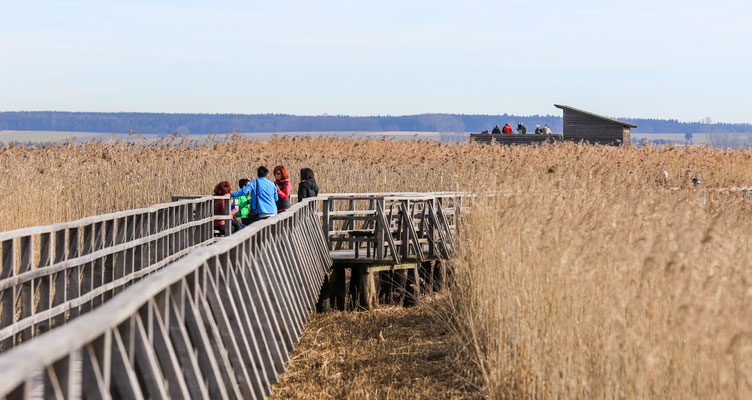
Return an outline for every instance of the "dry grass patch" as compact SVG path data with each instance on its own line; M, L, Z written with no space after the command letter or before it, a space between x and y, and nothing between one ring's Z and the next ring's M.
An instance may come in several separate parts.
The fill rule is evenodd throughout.
M752 398L752 255L752 211L749 201L738 198L706 199L701 191L634 190L630 187L562 178L554 191L540 181L519 182L514 189L492 199L480 197L465 220L458 253L450 313L467 343L472 343L477 362L481 365L489 398L561 399L731 399ZM604 181L617 170L605 168Z
M437 399L480 398L478 393L466 377L474 376L460 355L463 349L455 337L437 318L433 310L435 299L411 308L385 306L369 312L334 312L326 314L313 314L280 382L274 386L273 399L408 399L420 398Z

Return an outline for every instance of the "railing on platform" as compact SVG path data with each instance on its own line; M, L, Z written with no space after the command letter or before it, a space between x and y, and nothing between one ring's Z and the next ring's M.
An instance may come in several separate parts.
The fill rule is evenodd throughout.
M332 264L316 210L319 199L313 198L297 204L284 213L257 223L210 246L197 250L130 287L90 312L47 334L15 348L0 356L0 398L16 399L35 397L64 399L79 398L151 398L258 399L268 395L302 330L303 324L313 309L326 272Z
M322 228L330 249L335 259L345 258L349 261L359 261L399 264L405 262L422 262L429 259L448 258L453 254L457 224L465 194L461 193L385 193L383 194L335 194L324 196L322 203ZM365 257L360 255L364 244Z
M212 226L215 219L227 217L213 215L213 200L210 196L87 218L71 222L21 229L0 233L2 260L0 272L0 352L5 352L19 343L28 341L39 334L61 325L98 306L134 282L213 240Z
M477 133L475 134L470 134L470 141L485 144L514 145L524 145L561 142L564 140L563 134L536 134L532 133L522 134L487 134Z

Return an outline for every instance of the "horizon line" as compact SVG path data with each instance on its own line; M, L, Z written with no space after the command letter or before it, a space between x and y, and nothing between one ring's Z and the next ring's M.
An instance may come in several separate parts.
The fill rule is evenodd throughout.
M552 114L541 114L519 115L506 113L500 114L471 114L438 112L411 114L392 115L392 114L353 115L345 114L331 114L327 113L315 115L313 114L300 114L278 113L266 112L268 113L222 113L200 112L166 112L144 111L80 111L58 110L0 110L0 114L5 113L52 113L111 114L138 114L171 115L215 115L220 116L224 115L251 116L269 115L278 116L305 117L338 117L359 118L406 117L416 116L435 115L470 116L505 116L525 118L536 117L545 117L562 118L562 115ZM703 123L700 121L682 121L676 118L647 118L619 116L616 119L647 120L656 120L675 121L681 123ZM710 125L724 124L725 125L752 125L752 122L731 122L713 121Z

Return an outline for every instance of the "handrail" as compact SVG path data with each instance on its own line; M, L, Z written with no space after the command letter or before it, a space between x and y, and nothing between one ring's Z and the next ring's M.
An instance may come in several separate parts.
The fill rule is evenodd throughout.
M85 218L79 220L0 233L2 248L2 262L0 266L0 352L6 351L21 342L25 342L48 330L59 326L101 304L137 280L200 247L214 240L212 227L215 220L229 217L213 215L214 198L208 195L193 199L155 205L150 207Z
M2 248L2 260L0 270L0 354L20 342L29 341L45 331L58 327L98 306L137 280L165 266L193 250L214 241L212 225L215 220L228 220L230 216L213 216L213 202L218 199L228 201L228 197L212 196L175 196L173 202L45 226L26 228L0 233ZM386 192L382 193L342 193L323 195L315 198L315 204L332 204L339 200L380 199L381 204L406 200L413 202L430 201L440 198L467 195L455 192L415 193ZM395 251L402 243L393 241L391 235L383 232L377 236L383 239L379 254L385 254L383 250ZM332 212L328 218L348 219L337 212ZM333 238L326 234L327 246L331 247ZM375 215L375 208L362 213ZM394 223L390 215L389 224ZM347 234L348 229L339 233Z
M366 245L366 257L372 261L387 264L398 264L408 262L421 262L437 258L447 258L452 252L455 236L452 232L456 227L463 199L472 195L462 192L436 192L438 193L356 194L328 194L322 197L321 225L330 250L336 251L355 250L353 255L355 259L361 259L359 249L362 244ZM348 259L346 254L339 252L337 260ZM429 210L438 210L437 216L431 214ZM385 257L390 252L391 258ZM424 244L428 246L426 251Z
M464 193L441 192L433 193L333 194L310 198L295 204L286 212L258 222L205 248L195 249L213 241L212 228L214 220L230 217L213 215L215 196L206 196L150 207L144 215L137 210L111 214L115 219L91 218L82 227L75 222L55 225L59 230L29 228L22 233L40 232L40 256L31 250L35 241L26 236L7 239L9 252L3 251L3 266L12 265L13 274L0 281L0 293L12 293L13 305L24 303L20 319L0 329L0 337L20 338L22 343L0 355L0 399L42 391L44 396L60 398L80 397L82 385L96 397L264 398L277 379L312 310L327 269L333 264L329 252L334 239L324 235L330 218L362 220L364 227L376 230L372 242L381 258L389 252L395 261L423 260L424 243L429 244L427 257L448 256L453 244L448 239L456 227ZM337 216L337 201L355 205L365 200L370 207ZM48 306L34 308L31 298L40 290L49 291ZM33 337L37 329L54 327L56 332ZM129 273L120 274L122 261L133 263ZM173 238L189 242L190 247L174 246ZM65 245L61 252L52 251L52 243ZM38 268L33 268L35 256L41 261ZM20 263L16 263L16 253L21 253ZM347 230L356 229L354 221ZM149 279L137 280L148 273Z
M262 398L269 393L302 330L302 326L312 310L326 271L332 264L314 211L319 198L311 198L294 205L286 212L252 225L207 247L195 251L132 286L94 310L56 330L54 334L43 335L0 356L0 397L23 396L35 390L43 390L44 396L62 398L79 397L81 388L74 383L80 380L90 396L96 397L229 398ZM32 378L40 372L43 379Z
M196 204L207 198L218 199L223 197L199 195L201 196L191 196L191 199L187 199L180 202L180 204L174 204L174 202L156 204L145 208L135 209L87 217L73 221L57 223L48 225L23 228L8 231L0 232L0 241L4 241L8 239L54 232L59 230L102 222L119 218L134 216L138 214L151 213L155 212L179 205Z

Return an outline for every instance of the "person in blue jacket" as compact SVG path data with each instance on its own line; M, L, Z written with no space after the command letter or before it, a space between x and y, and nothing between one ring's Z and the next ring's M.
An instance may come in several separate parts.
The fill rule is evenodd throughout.
M258 178L253 180L244 187L230 194L233 198L243 196L249 196L250 207L248 216L249 222L254 222L258 220L267 218L278 213L276 203L278 199L277 189L274 183L266 178L269 172L268 168L264 166L260 166L257 170L257 174Z

